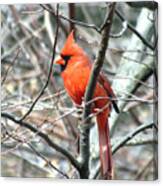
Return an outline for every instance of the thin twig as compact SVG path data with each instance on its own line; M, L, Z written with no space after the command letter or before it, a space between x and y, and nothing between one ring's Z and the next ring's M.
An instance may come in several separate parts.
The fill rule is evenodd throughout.
M124 34L127 29L127 23L125 20L122 24L122 29L118 32L120 33L116 33L112 34L112 32L109 36L109 37L114 38L119 38Z
M47 166L48 165L60 174L64 177L68 179L69 179L68 175L64 173L51 163L51 161L50 161L43 155L38 151L35 149L31 143L27 143L27 144L34 152L35 153L46 162Z
M127 22L127 26L134 34L138 36L141 41L149 48L152 50L155 50L155 46L156 48L155 44L153 47L138 31L137 31L132 24L131 24ZM126 20L120 12L120 11L116 9L115 12L117 15L123 22L126 21Z
M16 54L16 55L13 60L12 62L7 69L3 78L1 82L1 85L2 87L7 78L8 74L11 70L11 67L12 69L17 59L19 54L20 54L20 50L21 51L19 47Z
M70 22L71 25L75 25L75 24L86 28L90 28L95 30L97 32L101 34L102 33L105 22L104 20L104 23L100 28L95 25L96 24L91 24L83 22L70 18L67 17L60 14L61 15L58 15L60 18L66 21ZM110 33L109 36L109 37L113 38L117 38L121 37L126 30L127 26L126 21L125 20L122 25L123 26L122 30L118 33L112 34L114 33ZM56 14L53 9L50 8L45 5L41 4L39 5L45 10L49 12L55 16L56 16Z
M144 172L145 174L147 170L152 163L154 159L152 156L145 164L143 168L139 171L135 177L135 180L140 180L142 176L143 174L144 176Z
M95 25L94 24L90 24L83 22L72 19L71 19L60 14L58 16L62 19L67 21L73 24L75 24L85 27L95 29L99 34L100 32L99 28ZM56 13L50 8L49 8L45 5L40 4L41 7L45 10L49 12L55 16L56 16Z
M3 110L3 111L7 109L9 111L11 109L17 108L24 105L27 105L34 102L33 98L32 100L27 101L23 101L17 104L9 106L10 105L5 106L7 105L4 106L8 108L4 108L2 104L1 106L1 110ZM39 99L39 101L46 101L50 99L58 97L64 94L65 92L65 90L61 90L59 91L54 94L53 94L46 96L42 97L44 98Z
M151 89L155 89L156 87L152 85L150 85L146 83L145 82L138 79L130 76L126 76L122 75L123 76L119 75L117 75L112 78L114 79L119 79L124 80L122 79L127 79L135 81L139 83L145 87Z
M55 58L56 53L56 49L58 34L59 27L58 20L59 8L59 4L57 4L57 8L56 19L56 31L54 41L53 50L53 54L51 60L49 71L48 75L47 80L44 85L40 92L33 103L32 104L30 108L24 115L20 120L24 120L32 111L37 102L44 93L49 83L53 67L53 63Z

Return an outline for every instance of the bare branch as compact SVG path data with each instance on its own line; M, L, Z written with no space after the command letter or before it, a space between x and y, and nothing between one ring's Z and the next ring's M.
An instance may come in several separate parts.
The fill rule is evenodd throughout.
M137 31L134 27L135 26L131 26L133 25L127 22L127 26L133 33L137 35L142 42L149 48L152 50L155 50L156 45L155 47L155 45L153 46ZM126 20L120 12L120 11L116 9L115 12L119 18L123 21L127 21Z
M151 144L158 144L158 139L153 137L154 136L150 137L144 137L143 134L140 136L137 135L128 141L126 142L125 146L137 146ZM122 141L123 137L117 137L113 139L112 142L112 147L116 145L119 141Z
M112 151L113 154L116 152L125 144L136 135L141 132L145 130L150 128L155 127L155 123L149 123L151 124L147 123L149 124L144 124L135 129L135 130L127 135L120 141L115 145L113 146Z
M104 22L101 26L100 28L95 25L96 24L91 24L79 21L71 18L73 16L70 16L70 18L67 17L60 14L61 15L58 15L60 18L69 22L70 22L70 25L74 25L75 25L75 24L86 28L90 28L95 30L97 32L101 34L103 30L105 22L104 20ZM126 21L124 21L122 25L122 30L118 33L115 34L111 33L110 32L109 37L114 38L118 38L122 36L125 31L126 31L127 27ZM50 8L45 5L41 4L39 5L45 10L49 12L55 16L56 16L56 14L53 9ZM69 3L72 4L74 3ZM72 26L70 27L73 28Z
M78 171L80 167L80 163L74 158L75 157L68 152L70 151L68 151L64 148L63 148L52 141L47 135L36 128L34 127L30 124L22 120L18 119L17 119L13 116L11 114L5 113L1 113L1 116L4 118L6 118L14 122L20 126L24 127L28 129L34 133L37 133L37 135L46 141L50 147L51 147L65 156L72 164Z
M73 24L75 24L85 27L94 29L98 32L100 32L99 28L95 25L94 24L90 24L83 22L72 19L71 19L60 14L59 16L58 14L59 17ZM41 7L45 10L49 12L55 16L56 16L56 13L53 11L55 10L53 10L50 8L49 8L45 5L40 4Z
M153 157L149 159L145 164L143 168L139 171L135 177L135 180L140 180L142 176L147 170L148 168L152 163L154 159Z
M75 3L70 3L68 4L69 8L69 17L70 19L74 19L75 17ZM69 28L70 32L72 31L70 30L74 30L75 28L75 27L74 23L70 22L70 27L69 25L70 29Z
M112 3L110 6L110 11L108 11L107 17L105 21L104 28L102 34L101 45L99 49L98 56L92 68L92 69L88 85L86 89L84 101L86 103L90 101L92 99L98 76L99 74L104 61L106 49L107 49L109 35L111 28L114 13L115 5L117 3ZM89 125L90 121L89 115L91 114L91 104L87 105L86 105L84 109L83 118L84 123L80 129L80 134L81 132L80 139L80 155L82 163L83 167L82 165L81 177L84 178L88 178L89 176L89 134L90 130L87 126ZM86 129L85 127L86 125Z
M127 23L125 20L122 24L122 28L119 33L113 33L115 34L111 33L109 36L112 38L118 38L122 36L125 32L127 29Z
M56 22L57 27L56 25L56 31L54 41L53 49L53 53L51 61L48 75L47 80L44 85L40 92L33 103L32 104L30 108L24 115L20 120L24 120L32 111L37 102L44 93L44 92L47 87L49 83L52 71L54 59L55 59L56 49L58 34L59 27L58 20L59 8L59 4L57 4L57 8L56 19L57 24Z
M2 87L7 78L9 72L10 72L14 65L16 61L21 50L20 49L19 47L16 54L16 55L13 60L12 62L7 69L5 73L4 77L1 82L1 85Z
M34 148L32 144L28 143L26 144L41 158L45 161L47 165L48 165L60 174L64 177L68 179L69 179L68 175L64 173L52 164L51 161L50 162L47 158Z

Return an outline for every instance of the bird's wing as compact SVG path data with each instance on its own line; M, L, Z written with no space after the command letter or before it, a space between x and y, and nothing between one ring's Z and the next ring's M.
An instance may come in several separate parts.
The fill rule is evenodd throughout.
M98 77L98 81L100 84L100 86L101 84L106 91L108 96L108 97L112 98L116 98L116 97L110 85L110 83L106 77L103 72L100 72L99 76ZM119 109L115 100L111 100L111 101L116 112L119 113Z

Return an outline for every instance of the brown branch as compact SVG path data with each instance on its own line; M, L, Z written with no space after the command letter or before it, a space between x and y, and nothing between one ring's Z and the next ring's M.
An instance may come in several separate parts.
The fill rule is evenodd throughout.
M147 171L147 170L154 160L153 156L152 158L149 159L145 164L143 168L139 171L135 177L134 181L135 180L141 180L143 174L144 175Z
M52 168L64 177L68 179L69 179L68 175L63 172L57 168L57 167L53 165L51 161L50 161L43 155L38 151L36 150L34 146L30 143L27 143L27 145L31 148L34 153L36 153L37 157L38 156L45 161L47 165L50 165L48 166Z
M5 73L4 77L1 82L1 85L2 87L7 78L9 72L10 72L16 61L20 52L20 48L18 48L16 55L13 60L12 62L7 69Z
M7 127L6 129L6 135L11 138L18 142L18 145L17 143L16 148L22 144L25 143L29 146L36 155L45 161L47 165L52 168L64 177L68 179L69 179L68 175L64 173L51 163L52 162L48 160L41 152L37 151L33 145L29 142L29 139L27 140L28 139L24 140L26 139L21 139L17 136L14 135L7 130ZM8 150L7 153L9 152ZM15 150L15 147L14 148Z
M99 74L104 61L106 49L107 49L109 35L111 28L113 17L115 7L115 3L113 3L111 9L111 10L108 14L108 16L105 23L102 35L101 44L98 54L98 55L93 66L90 77L88 85L86 90L85 97L85 101L86 103L90 101L92 99L94 91L98 77ZM91 105L89 105L85 107L84 115L83 118L86 118L91 112Z
M53 54L51 60L49 71L48 75L47 80L44 85L40 92L33 103L32 104L30 108L24 115L25 116L22 116L21 120L20 118L21 121L25 119L32 111L37 102L44 93L49 83L52 72L54 59L55 59L56 52L56 48L58 35L59 27L58 20L59 8L59 4L57 4L57 8L56 19L56 31L54 41L53 50Z
M98 76L99 74L104 61L106 49L107 49L109 35L111 28L114 12L116 3L112 3L108 12L107 17L104 24L103 29L101 43L98 54L97 58L95 61L94 65L93 65L89 81L88 85L86 89L84 100L85 103L89 102L92 99ZM83 119L84 123L80 128L80 154L82 165L81 172L81 178L89 178L89 172L90 174L89 165L89 156L90 158L89 151L89 134L90 128L89 130L90 119L89 115L91 114L91 104L87 105L85 105L83 116Z
M69 17L70 19L74 19L75 17L75 3L70 3L68 4L69 8ZM75 29L75 24L71 22L70 23L70 30L69 28L70 32L72 32L70 31Z
M72 19L71 19L60 14L61 15L57 15L62 19L65 20L73 24L76 24L87 28L91 28L96 30L96 31L100 33L100 30L96 25L83 22ZM56 16L56 14L54 10L46 6L47 5L40 4L41 7L45 10L49 12L53 15Z
M64 20L69 22L71 26L72 25L76 25L75 24L83 27L93 29L97 32L101 34L105 23L105 20L104 23L100 28L95 25L96 24L91 24L76 20L73 18L69 18L60 14L61 15L58 15L60 18ZM118 38L122 36L122 35L126 30L127 26L125 25L126 23L126 21L124 21L122 27L123 27L121 31L120 32L115 34L111 33L110 32L109 37L116 38ZM56 15L55 11L51 8L50 8L46 5L40 4L40 5L43 9L47 11L53 15L56 16ZM71 4L73 4L72 2Z
M17 119L13 116L10 114L6 113L2 112L4 113L1 113L1 117L8 119L12 121L22 127L24 127L28 129L39 136L40 137L45 140L48 145L52 148L64 155L72 164L78 171L80 168L80 164L69 151L53 142L47 135L36 128L29 123L19 119Z
M126 111L130 111L128 110L132 109L140 104L142 102L137 102L136 100L132 102L125 106L124 110ZM153 91L149 91L151 92L148 92L148 94L143 96L141 99L144 100L142 99L147 100L148 100L154 97ZM156 96L155 97L156 99ZM156 103L157 103L157 102L156 101Z

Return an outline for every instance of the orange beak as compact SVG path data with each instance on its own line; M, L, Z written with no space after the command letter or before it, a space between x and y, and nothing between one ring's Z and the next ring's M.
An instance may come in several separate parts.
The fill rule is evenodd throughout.
M55 61L53 62L56 64L61 65L65 65L65 61L61 58L60 58Z

